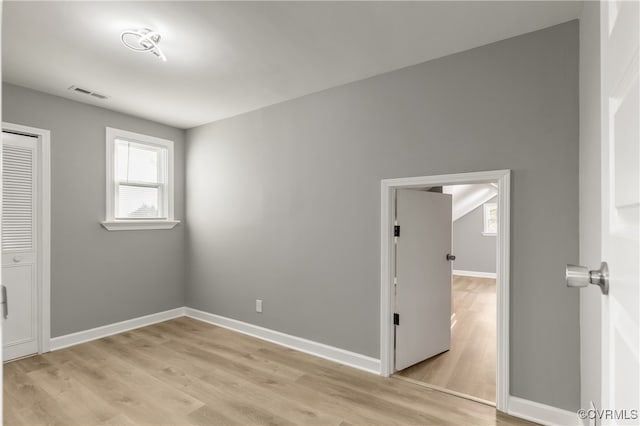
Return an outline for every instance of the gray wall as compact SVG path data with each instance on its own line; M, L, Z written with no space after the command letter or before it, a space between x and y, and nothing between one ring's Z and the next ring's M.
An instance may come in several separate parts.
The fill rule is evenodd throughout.
M572 22L346 85L189 130L187 134L187 243L188 279L186 301L189 306L375 357L379 357L380 179L498 169L512 169L510 390L513 395L571 410L579 407L579 296L564 285L564 264L578 261L578 23ZM256 298L264 299L264 313L258 315L254 310Z
M482 234L484 226L484 210L483 205L481 205L453 223L452 253L457 257L453 264L453 270L496 273L496 236L486 236ZM497 197L494 197L487 203L497 203Z
M175 213L177 219L184 219L184 131L114 112L16 86L3 84L3 121L51 130L52 211L51 292L51 324L53 337L150 314L184 305L184 225L179 225L172 230L134 231L108 232L99 224L105 217L105 127L109 126L169 139L175 141Z
M580 20L580 140L579 145L580 193L580 239L579 244L580 264L594 268L601 263L601 161L600 56L600 2L585 2ZM581 406L586 409L590 408L589 402L593 401L598 409L603 408L601 398L601 305L602 297L599 287L589 286L580 290L581 376Z

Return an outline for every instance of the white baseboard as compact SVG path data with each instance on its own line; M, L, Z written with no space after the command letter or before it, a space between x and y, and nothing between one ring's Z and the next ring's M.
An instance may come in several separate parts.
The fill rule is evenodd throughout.
M360 354L313 341L232 319L187 307L185 310L185 316L264 340L302 352L375 374L380 374L380 360Z
M452 270L452 274L454 275L463 276L475 277L486 278L496 278L496 273L486 272L473 271L461 270Z
M50 340L50 350L56 350L98 339L119 333L146 326L178 317L184 316L185 308L181 307L170 310L149 315L107 325L91 329L56 337Z
M166 311L99 327L53 338L50 341L50 350L57 350L124 332L179 317L185 316L212 324L316 356L355 368L376 374L380 374L380 360L356 353L254 325L187 307L182 307Z
M513 396L509 397L507 413L510 415L544 425L560 425L565 426L576 425L583 426L583 422L578 417L576 413L528 400Z

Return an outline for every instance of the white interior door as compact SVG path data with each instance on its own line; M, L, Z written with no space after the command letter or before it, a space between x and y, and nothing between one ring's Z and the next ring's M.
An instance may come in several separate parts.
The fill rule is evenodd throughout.
M451 250L452 234L452 195L399 188L396 192L396 225L400 227L400 235L396 238L395 251L396 260L395 273L395 292L396 312L400 317L395 329L395 369L400 370L450 349L451 336L451 310L452 304L451 263L446 259Z
M630 411L640 409L639 317L640 313L640 252L639 248L640 216L640 95L638 62L640 33L640 3L633 1L601 2L602 90L603 94L602 105L603 123L602 148L602 259L608 263L610 274L610 288L608 296L603 296L602 317L602 384L603 388L602 403L604 409L627 410L626 415L620 414L618 419L603 418L603 423L637 424L639 420L632 418Z
M37 208L36 204L37 196L37 138L2 132L2 177L3 181L2 192L2 284L6 287L8 303L8 316L4 323L3 344L3 360L9 360L38 352L38 322L37 253L36 240Z

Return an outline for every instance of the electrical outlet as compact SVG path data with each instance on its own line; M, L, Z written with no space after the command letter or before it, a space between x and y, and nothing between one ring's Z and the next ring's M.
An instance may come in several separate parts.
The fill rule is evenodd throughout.
M256 299L256 312L261 313L262 313L263 305L263 301L260 299Z

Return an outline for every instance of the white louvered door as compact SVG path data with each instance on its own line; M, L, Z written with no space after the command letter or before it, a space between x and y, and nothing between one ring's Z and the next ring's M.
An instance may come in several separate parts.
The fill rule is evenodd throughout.
M37 138L2 132L2 177L3 181L2 192L3 197L2 210L2 265L3 285L7 288L8 308L8 317L4 323L3 344L3 359L7 360L29 355L38 352L38 330L37 253L36 240L37 210L37 178Z

